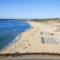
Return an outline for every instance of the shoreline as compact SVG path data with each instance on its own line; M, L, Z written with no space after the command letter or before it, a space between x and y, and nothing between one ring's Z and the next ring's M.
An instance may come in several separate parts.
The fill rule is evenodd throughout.
M15 44L16 46L15 42L16 43L18 39L22 39L23 34L26 32L30 31L32 28L32 27L27 21L26 24L27 22L30 26L30 28L29 28L25 31L18 34L16 38L10 43L9 44L9 45L3 48L0 52L1 55L4 51L5 50L6 52L6 48L7 50L10 46Z
M56 30L50 28L50 26L53 26L54 24L57 24L58 25L58 23L54 23L54 22L49 22L49 24L47 24L43 22L43 23L38 23L38 22L28 22L29 24L31 24L32 27L34 28L27 32L24 32L23 36L22 37L21 39L18 39L18 41L16 42L16 50L14 49L14 45L10 46L10 48L6 50L4 53L16 53L17 52L17 53L41 53L41 52L44 52L44 53L49 52L49 53L59 53L60 54L60 44L59 43L60 43L60 38L58 38L60 35L58 36L58 34L56 34L57 32L54 32ZM55 38L58 38L57 40L57 42L59 42L58 44L48 44L48 43L41 43L41 34L40 34L41 32L51 33L51 32L55 33L55 35L54 36L56 36ZM52 24L51 24L52 23ZM9 51L10 51L10 52Z

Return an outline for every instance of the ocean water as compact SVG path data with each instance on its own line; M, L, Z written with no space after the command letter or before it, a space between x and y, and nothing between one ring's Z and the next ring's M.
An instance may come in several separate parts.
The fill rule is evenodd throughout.
M7 46L11 43L12 43L12 41L19 35L17 34L22 34L20 33L24 32L30 28L32 27L27 23L25 21L21 21L18 19L0 19L0 50L6 47Z

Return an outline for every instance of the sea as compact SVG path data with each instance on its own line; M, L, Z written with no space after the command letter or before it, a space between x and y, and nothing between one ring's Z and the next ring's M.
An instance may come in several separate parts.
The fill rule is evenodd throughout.
M1 50L7 46L11 43L14 41L12 40L15 40L18 35L21 34L23 33L21 32L25 32L25 31L30 29L31 27L32 26L25 21L20 20L22 19L0 19L0 50Z

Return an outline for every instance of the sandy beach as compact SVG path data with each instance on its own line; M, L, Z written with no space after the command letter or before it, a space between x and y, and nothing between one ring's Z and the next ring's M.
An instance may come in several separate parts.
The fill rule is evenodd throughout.
M31 29L23 33L22 34L21 38L17 39L15 42L15 44L11 44L9 47L2 51L2 53L16 53L14 52L23 53L28 53L26 52L31 53L38 53L43 52L56 53L60 53L60 31L58 26L60 26L60 23L59 22L49 21L48 23L44 22L39 22L31 21L26 22L28 23L33 27Z

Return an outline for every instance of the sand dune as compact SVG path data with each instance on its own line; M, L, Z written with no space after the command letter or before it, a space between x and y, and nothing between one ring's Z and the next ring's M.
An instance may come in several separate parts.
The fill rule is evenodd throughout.
M15 42L15 44L10 45L9 47L2 51L2 53L15 53L15 52L19 52L19 53L27 53L28 51L29 53L34 53L35 52L35 53L40 53L40 52L60 53L60 31L58 31L56 32L56 31L59 28L55 26L60 25L59 23L53 21L53 22L52 21L50 23L48 22L48 23L44 23L44 22L34 22L34 21L27 22L33 27L29 31L27 31L22 34L21 38L18 39L17 41ZM51 41L51 43L49 43L48 41ZM43 40L42 39L41 37L43 37ZM42 41L44 40L44 43ZM56 44L55 42L57 42ZM52 39L54 39L52 40ZM46 41L46 40L48 40ZM51 39L50 38L51 38ZM55 41L56 40L56 41ZM53 42L52 42L53 41ZM55 41L55 42L54 41Z

